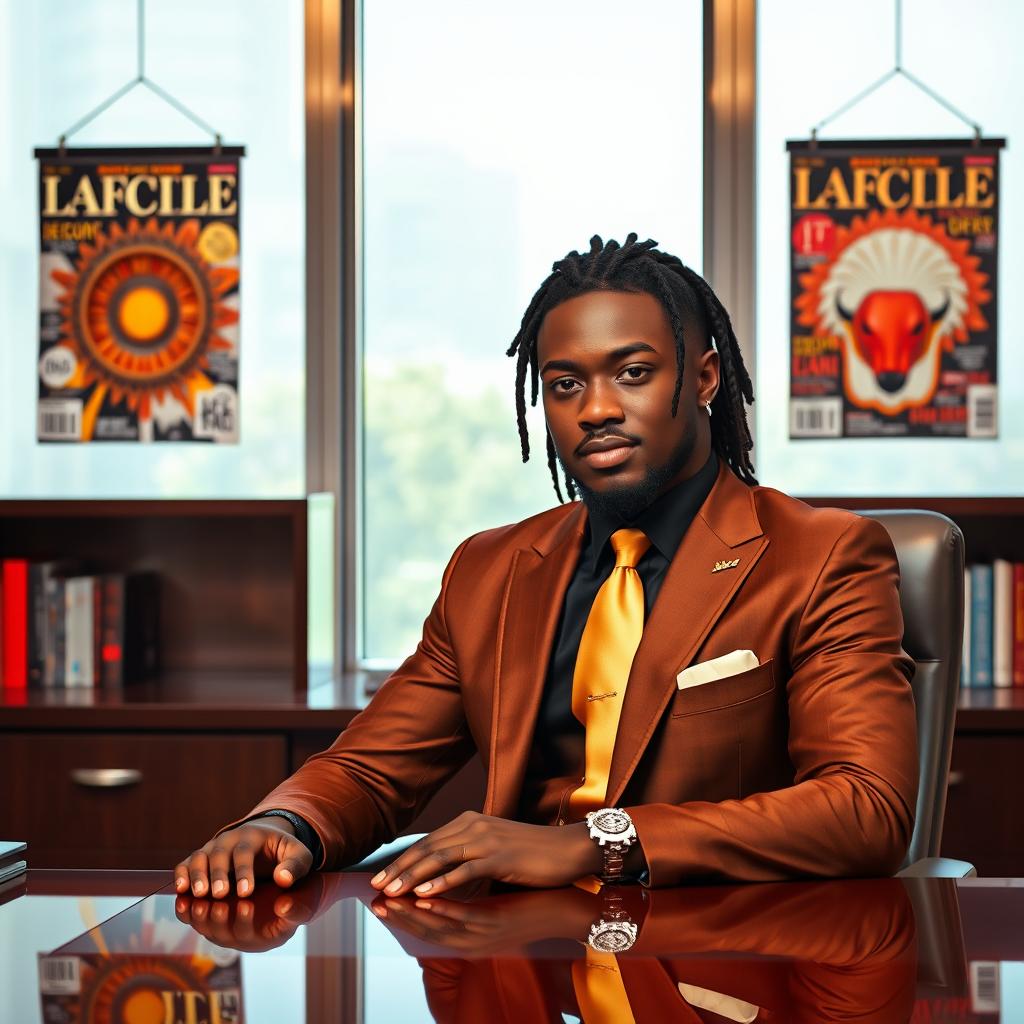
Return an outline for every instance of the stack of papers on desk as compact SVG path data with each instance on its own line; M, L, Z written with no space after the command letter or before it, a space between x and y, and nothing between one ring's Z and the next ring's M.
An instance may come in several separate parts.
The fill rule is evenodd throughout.
M27 871L27 863L24 857L26 846L26 842L16 842L0 841L0 884Z

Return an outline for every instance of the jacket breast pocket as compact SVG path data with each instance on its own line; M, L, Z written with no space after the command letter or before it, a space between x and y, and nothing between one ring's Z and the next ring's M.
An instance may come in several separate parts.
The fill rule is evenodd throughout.
M679 690L673 699L671 717L677 718L698 714L729 707L753 700L775 690L773 659L769 659L756 667L734 675Z

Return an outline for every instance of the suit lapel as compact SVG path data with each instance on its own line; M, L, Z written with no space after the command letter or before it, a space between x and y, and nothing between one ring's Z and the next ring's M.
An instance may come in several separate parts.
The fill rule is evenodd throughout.
M498 627L488 782L484 813L505 817L513 816L519 795L548 666L555 631L566 591L581 552L586 516L582 505L577 505L531 547L516 550L505 589Z
M716 483L685 535L667 573L632 665L611 765L607 797L608 806L616 806L675 690L675 674L688 665L768 545L758 522L750 489L722 462ZM737 566L713 572L716 563L739 560Z

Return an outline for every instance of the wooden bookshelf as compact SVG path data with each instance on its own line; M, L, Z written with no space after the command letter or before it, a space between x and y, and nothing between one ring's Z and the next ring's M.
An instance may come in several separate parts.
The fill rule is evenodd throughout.
M255 673L283 675L297 693L307 689L307 501L293 500L0 500L0 558L21 557L31 560L69 560L82 564L84 571L155 571L160 577L161 652L163 671L176 677Z

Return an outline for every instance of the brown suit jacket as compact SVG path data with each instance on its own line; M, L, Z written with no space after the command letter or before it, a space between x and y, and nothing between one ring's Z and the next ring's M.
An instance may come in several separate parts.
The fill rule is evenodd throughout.
M607 805L626 807L633 817L654 886L673 885L696 877L745 880L889 874L899 867L910 841L917 784L917 750L911 679L914 664L903 651L896 556L886 530L874 521L837 509L814 509L769 487L746 487L723 463L713 489L688 530L668 571L632 665L609 777ZM327 868L353 862L400 833L442 783L479 750L488 778L485 813L514 818L561 604L584 541L586 508L575 502L463 541L449 563L419 646L329 749L313 757L249 813L282 807L304 816L320 836ZM752 649L761 664L740 674L680 691L675 680L680 669L740 649ZM716 562L734 560L737 566L713 573Z
M820 884L690 888L653 893L635 945L616 959L634 1020L639 1024L731 1024L736 1021L818 1024L835 1021L907 1024L913 1013L918 960L913 910L904 886L896 878L838 882L833 892L823 892ZM529 958L512 953L486 959L463 954L456 960L415 946L396 931L399 942L419 956L432 1017L445 1024L562 1020L562 1010L578 1014L569 963L538 947ZM584 955L576 943L575 958Z

